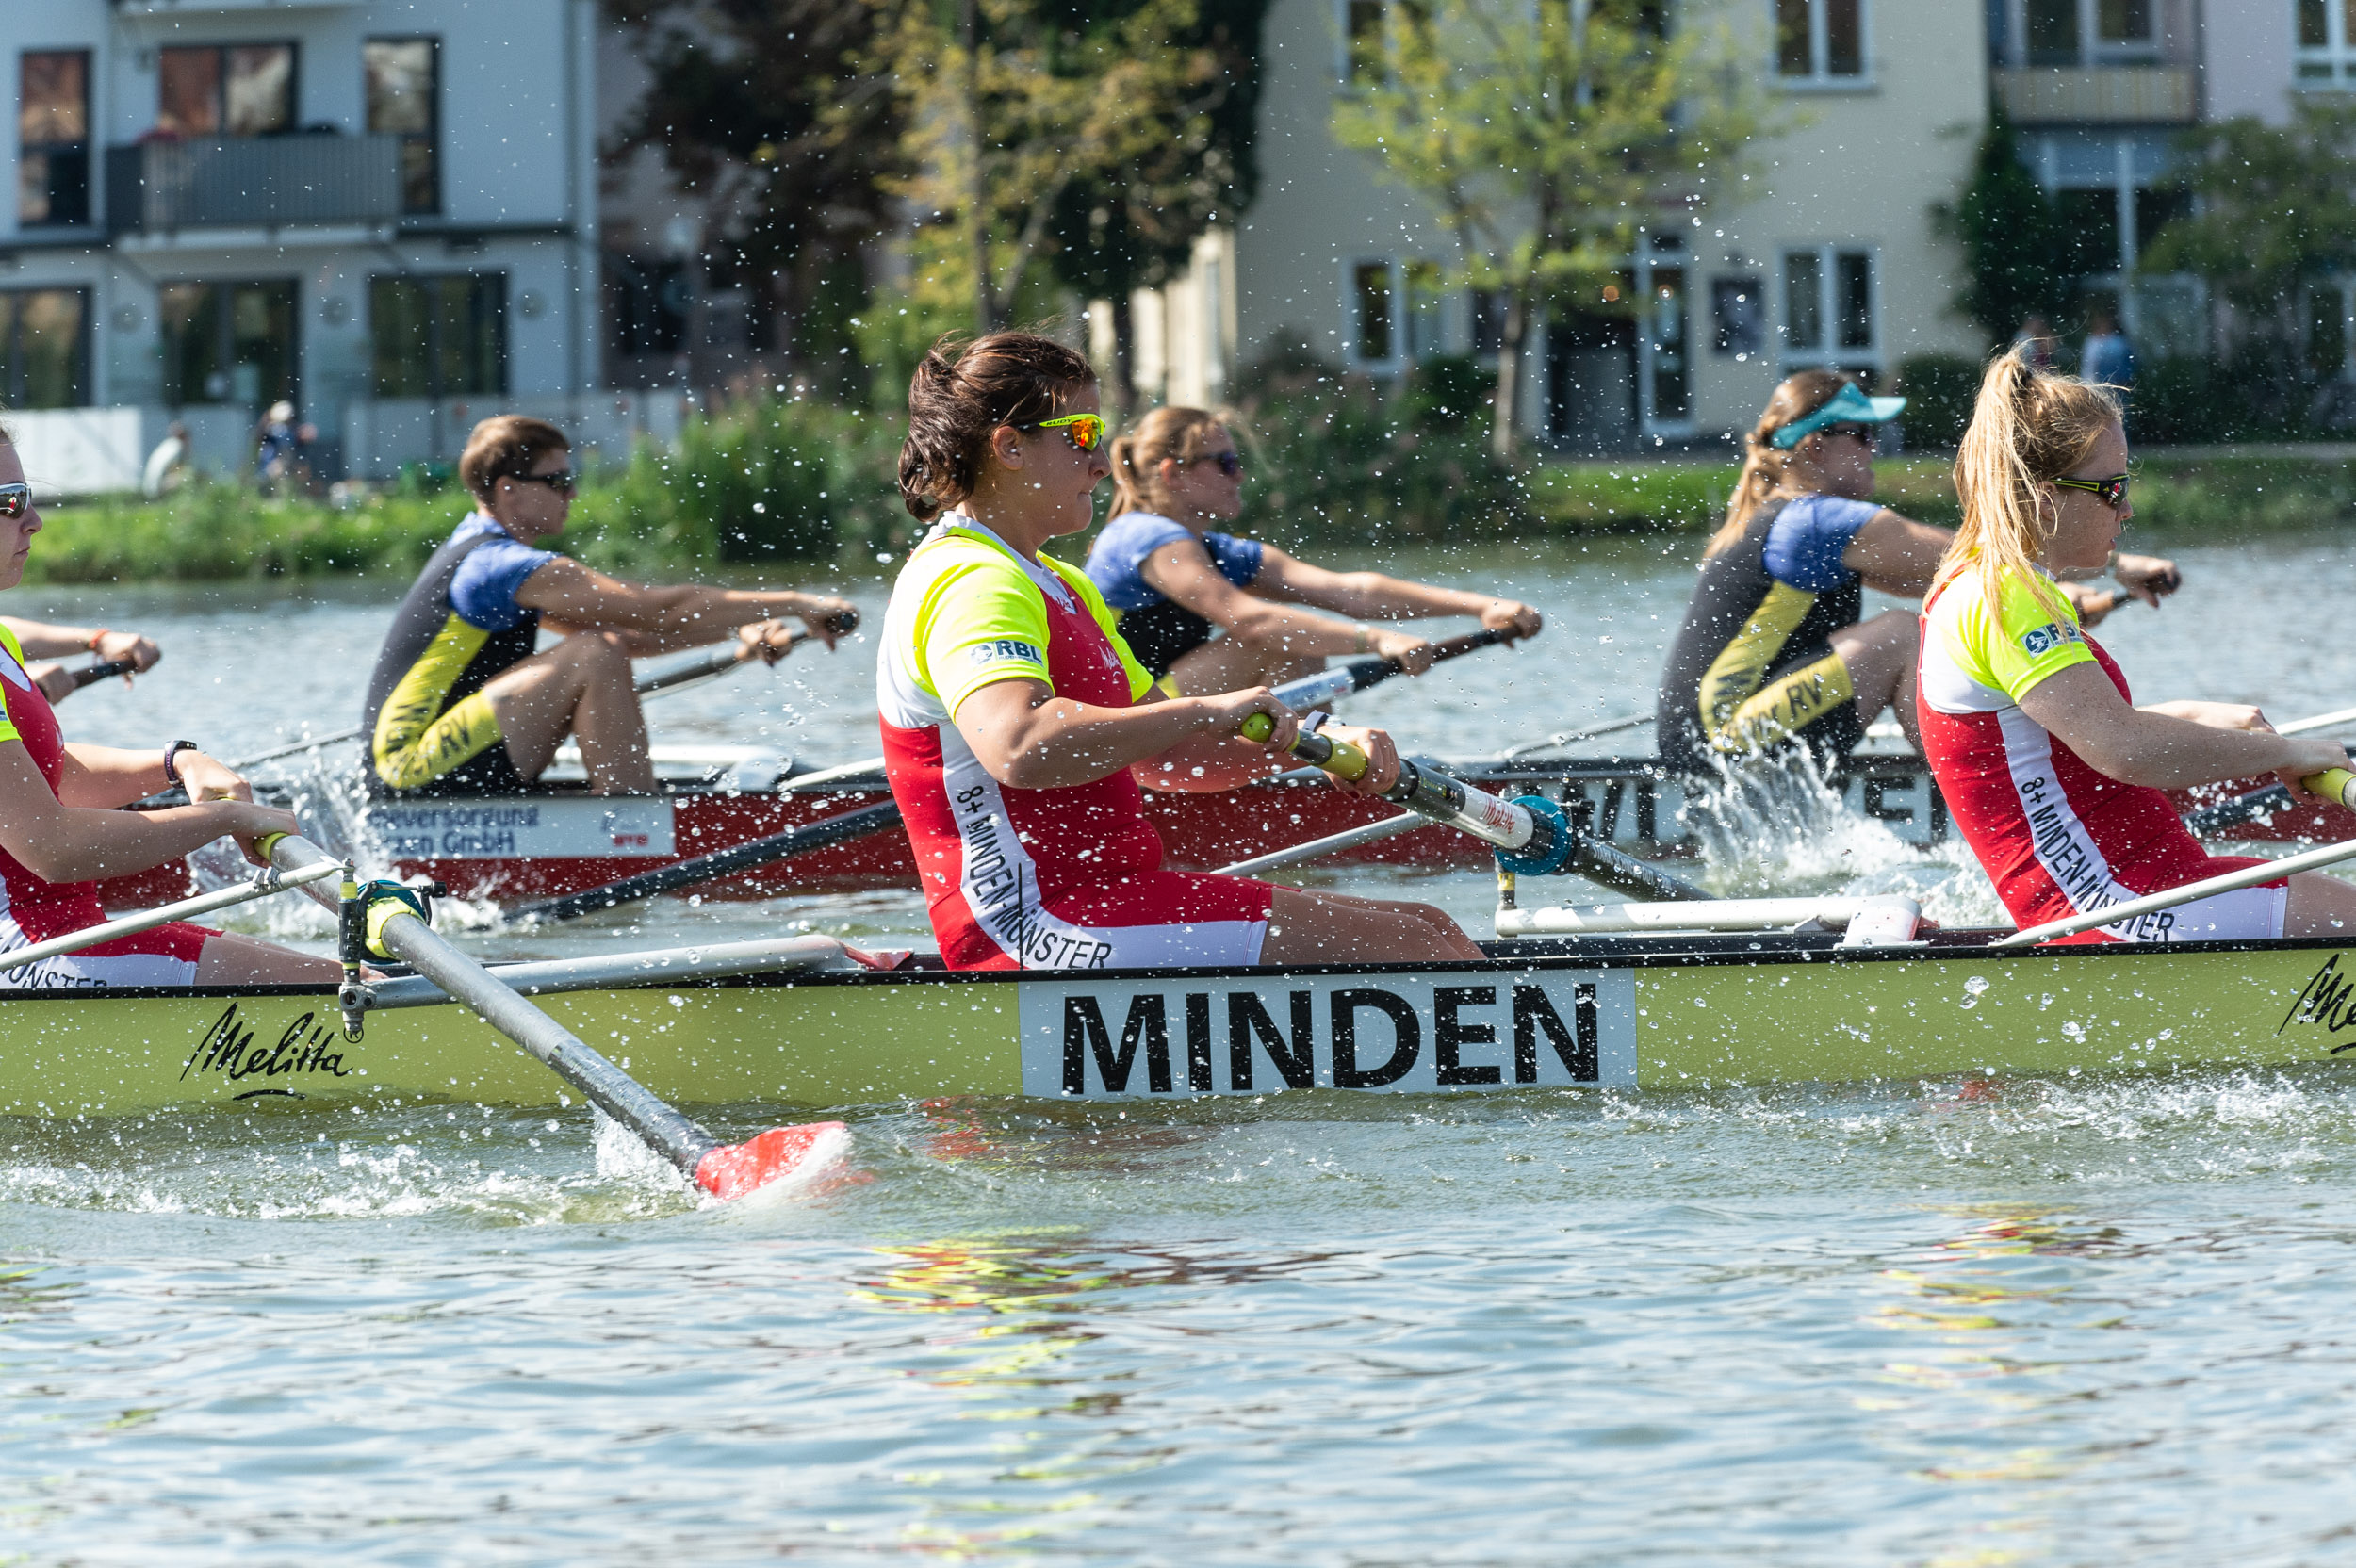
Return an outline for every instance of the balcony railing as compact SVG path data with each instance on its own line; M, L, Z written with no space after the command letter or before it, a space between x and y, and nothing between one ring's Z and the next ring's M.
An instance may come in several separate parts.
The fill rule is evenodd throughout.
M106 209L111 231L155 233L206 227L275 228L296 226L394 223L401 217L403 200L400 138L304 135L141 144L107 150Z
M2143 122L2148 123L2190 123L2198 108L2192 70L2173 67L2100 67L2087 69L2030 68L1993 71L1995 92L2008 114L2021 124Z

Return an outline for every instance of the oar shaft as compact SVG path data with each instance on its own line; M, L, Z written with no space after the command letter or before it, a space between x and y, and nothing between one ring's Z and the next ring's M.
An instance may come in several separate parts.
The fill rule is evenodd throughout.
M1405 671L1398 660L1371 657L1350 660L1331 668L1272 688L1271 694L1295 710L1322 706L1339 697L1364 691ZM1514 634L1492 629L1445 639L1433 645L1433 665L1485 648L1514 641Z
M511 910L509 918L558 922L648 898L820 849L826 848L895 828L902 821L897 802L888 802L834 816L578 892Z
M384 922L380 931L384 945L533 1055L610 1117L627 1126L694 1182L702 1160L717 1146L714 1138L536 1007L494 978L483 967L434 932L426 923L405 909ZM271 863L290 874L312 869L327 858L301 838L287 837L272 845ZM330 907L338 906L335 895L315 887L312 896ZM340 870L340 862L328 861L331 870Z
M74 932L0 956L0 972L11 971L50 957L76 952L118 938L140 933L174 922L267 897L335 875L341 865L329 861L296 873L283 874L271 869L252 880Z
M80 667L72 672L73 687L78 691L111 678L134 674L138 668L133 661L112 661Z
M1327 836L1320 839L1218 868L1218 874L1252 875L1384 840L1429 825L1429 820L1418 813L1405 810L1396 816Z

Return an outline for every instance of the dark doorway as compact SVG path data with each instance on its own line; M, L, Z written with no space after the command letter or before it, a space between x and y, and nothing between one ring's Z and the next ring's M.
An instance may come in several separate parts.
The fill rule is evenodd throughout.
M1547 372L1546 433L1556 447L1577 454L1632 450L1637 441L1637 326L1631 318L1575 312L1550 319L1546 331Z

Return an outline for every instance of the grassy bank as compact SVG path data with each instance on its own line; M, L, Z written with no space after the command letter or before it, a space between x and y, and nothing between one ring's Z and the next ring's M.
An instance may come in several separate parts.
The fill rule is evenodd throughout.
M874 551L904 549L914 525L900 511L875 453L858 447L739 441L672 454L643 452L628 466L597 477L581 494L564 547L600 569L651 576L710 575L728 571L800 577L847 566L873 569ZM268 500L242 487L211 483L157 503L106 499L47 507L26 580L43 583L230 580L321 574L411 577L472 504L458 489L391 491L347 511L311 500ZM1730 464L1589 461L1542 464L1514 490L1514 512L1496 512L1484 499L1476 517L1452 517L1448 528L1400 511L1377 521L1369 507L1328 513L1301 499L1305 484L1273 473L1245 524L1267 538L1344 555L1387 542L1589 531L1707 531L1721 515L1737 469ZM2175 460L2163 451L2139 461L2134 496L2139 531L2220 537L2356 519L2356 466L2286 454ZM1912 517L1951 526L1959 519L1945 458L1909 458L1882 464L1879 499Z

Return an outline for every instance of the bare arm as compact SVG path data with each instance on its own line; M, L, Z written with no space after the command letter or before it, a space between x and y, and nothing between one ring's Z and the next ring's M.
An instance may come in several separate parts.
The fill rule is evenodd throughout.
M2074 664L2038 682L2019 699L2021 709L2098 771L2121 782L2157 788L2180 788L2272 771L2296 790L2301 777L2331 767L2348 767L2347 754L2337 743L2282 737L2268 729L2228 727L2233 711L2219 704L2164 705L2175 711L2132 709L2098 664ZM2201 717L2178 716L2197 708Z
M1307 564L1272 546L1264 547L1262 567L1252 591L1278 601L1310 605L1354 616L1391 620L1447 615L1467 615L1479 618L1484 627L1523 636L1537 635L1544 623L1539 613L1517 601L1400 580L1369 571L1339 573Z
M0 742L0 846L36 875L52 882L76 882L136 873L180 858L223 835L236 836L251 854L252 841L262 832L301 830L292 814L245 801L221 800L153 811L134 812L66 805L53 792L21 741Z
M1422 639L1362 627L1277 602L1234 585L1219 571L1202 544L1189 538L1161 546L1140 564L1140 575L1147 584L1187 610L1234 633L1274 644L1292 655L1320 655L1377 652L1399 659L1425 645ZM1271 548L1265 555L1260 580L1268 580L1270 561L1282 554Z
M631 654L651 654L717 643L732 635L740 626L787 614L799 616L832 648L837 634L827 628L830 617L854 609L847 601L787 590L733 590L691 586L653 587L614 580L563 556L535 569L516 591L516 602L542 612L547 628L563 635L581 630L620 630Z
M1900 597L1919 598L1932 587L1939 565L1955 538L1952 531L1913 521L1885 507L1860 529L1841 554L1842 564L1858 573L1868 587Z
M154 641L135 632L45 624L8 615L0 619L14 635L27 659L57 659L90 651L104 662L131 662L139 671L146 671L161 659L161 650Z
M1231 788L1271 772L1268 750L1234 737L1244 719L1254 712L1269 712L1279 719L1278 743L1288 744L1296 729L1291 714L1262 687L1213 696L1160 700L1155 692L1130 708L1104 707L1056 696L1043 681L1016 678L974 690L958 707L953 721L983 766L1000 783L1030 790L1089 784L1133 765L1142 780L1153 771L1160 787L1205 790Z

